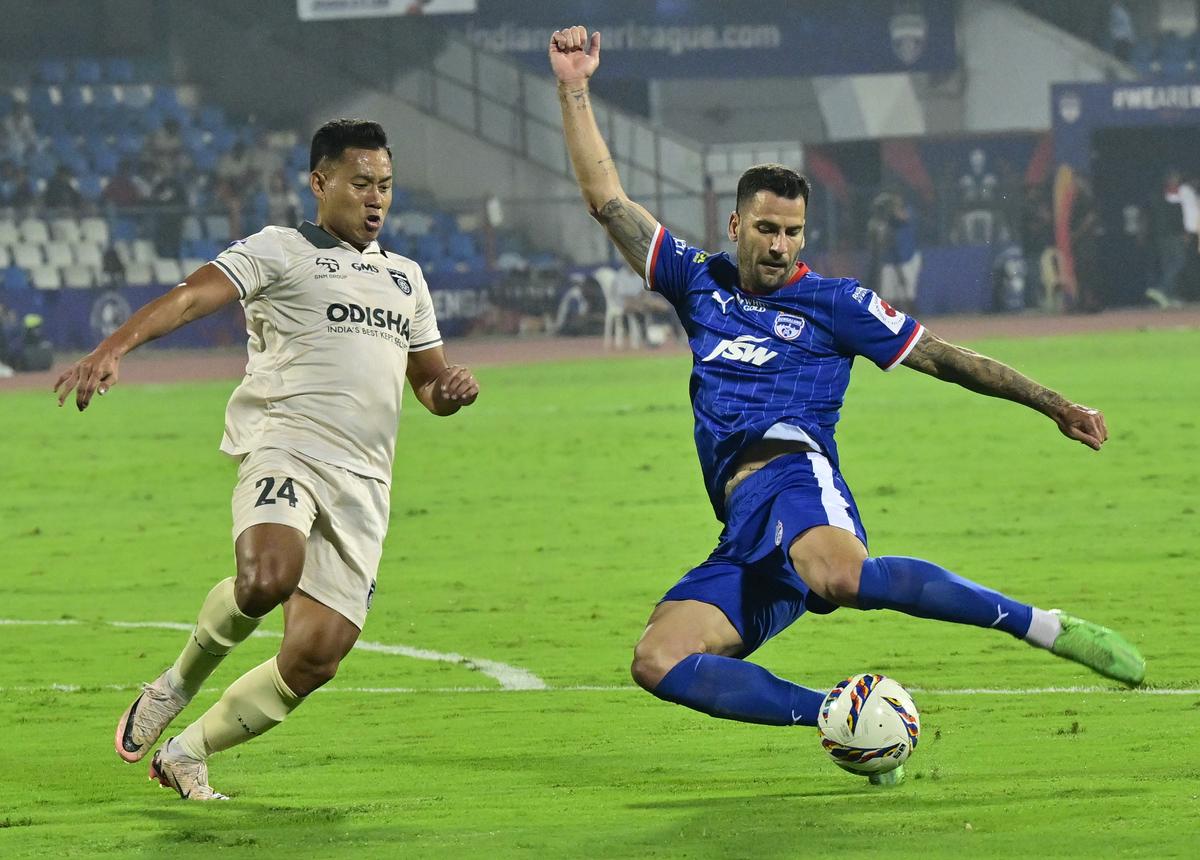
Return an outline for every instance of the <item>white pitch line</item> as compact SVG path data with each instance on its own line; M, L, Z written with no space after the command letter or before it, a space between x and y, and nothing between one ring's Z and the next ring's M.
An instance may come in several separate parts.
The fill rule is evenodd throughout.
M385 695L486 693L539 692L554 693L596 692L613 693L635 692L642 688L632 685L567 685L555 687L549 685L538 688L504 688L473 686L419 688L415 687L323 687L317 693ZM1020 688L949 688L945 689L925 688L910 688L910 692L927 695L964 696L968 695L1033 696L1061 694L1200 696L1200 688L1145 688L1125 689L1095 686ZM34 693L41 692L86 693L98 691L133 691L141 688L136 684L77 685L71 684L51 684L43 686L22 686L0 687L0 693ZM223 690L219 687L206 687L200 693L217 693Z
M360 639L354 646L356 650L400 656L421 660L454 664L490 677L497 682L502 690L540 690L548 688L545 682L532 672L497 661L400 645L392 645ZM101 623L114 627L129 629L163 629L187 632L193 630L193 625L163 621L106 621ZM18 626L70 626L84 623L76 619L42 620L0 619L0 625ZM254 637L279 638L283 635L276 631L254 631Z
M392 645L362 640L355 644L356 649L423 660L456 664L493 678L500 684L500 690L490 687L448 687L426 688L394 687L325 687L319 692L400 695L427 693L449 694L464 693L540 691L557 692L631 692L641 689L633 685L574 685L551 687L533 673L499 662L401 645ZM1071 694L1200 696L1200 688L1122 688L1091 685L1031 688L908 688L912 693L934 695L998 695L1002 696ZM124 691L138 689L139 685L81 685L52 684L45 686L0 687L0 692L85 692L97 690ZM110 621L101 623L120 628L145 628L190 631L193 626L176 622L150 621L136 622ZM70 626L84 623L75 619L43 620L0 619L0 626ZM255 631L252 636L264 638L279 638L283 635L276 631Z

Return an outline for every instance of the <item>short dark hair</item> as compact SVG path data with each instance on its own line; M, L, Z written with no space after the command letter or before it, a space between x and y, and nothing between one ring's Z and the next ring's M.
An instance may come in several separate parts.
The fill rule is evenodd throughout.
M379 123L359 119L339 118L327 122L317 130L312 139L310 150L310 171L315 171L323 159L338 159L348 148L358 148L370 150L384 149L391 160L391 151L387 144L386 134Z
M742 205L759 191L769 191L781 197L792 199L802 197L807 205L809 199L810 187L808 180L801 174L783 165L774 163L767 163L752 166L743 173L738 182L736 200L736 209L740 211Z

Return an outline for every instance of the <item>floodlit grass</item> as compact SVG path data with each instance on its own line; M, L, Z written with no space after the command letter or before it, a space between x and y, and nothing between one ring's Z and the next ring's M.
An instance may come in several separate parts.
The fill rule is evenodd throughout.
M709 719L632 689L627 670L632 645L656 599L714 545L717 534L692 451L686 358L662 356L480 370L482 400L454 419L436 419L412 407L401 423L390 535L365 639L502 662L537 674L549 689L513 693L466 665L358 651L334 681L270 735L212 759L212 784L236 798L231 804L187 804L145 782L145 767L123 765L111 751L112 728L137 682L154 677L175 655L186 633L110 622L190 622L211 584L232 572L229 501L235 466L215 451L230 383L117 388L85 414L55 408L50 392L0 396L4 444L0 505L0 618L68 624L0 624L0 857L172 855L359 857L792 857L830 854L916 856L1191 856L1200 809L1200 693L1166 694L1200 688L1200 652L1192 629L1200 609L1195 566L1200 532L1200 331L1171 331L973 344L1107 414L1112 440L1100 454L1064 440L1044 417L900 370L885 376L864 362L856 370L839 435L844 471L861 507L875 553L920 555L1043 607L1059 606L1121 629L1144 650L1152 692L1129 692L1000 634L875 612L803 618L755 656L774 672L818 688L860 670L886 671L916 691L924 731L903 787L876 790L834 768L810 730L749 726ZM269 656L277 640L258 636L235 652L176 726L199 714L235 676ZM1018 694L964 693L979 688L1031 691Z

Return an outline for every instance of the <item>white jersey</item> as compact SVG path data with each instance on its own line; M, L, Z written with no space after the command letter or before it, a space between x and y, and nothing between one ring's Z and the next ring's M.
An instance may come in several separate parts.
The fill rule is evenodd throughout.
M266 446L291 450L365 476L390 483L397 429L409 352L433 348L442 344L429 291L417 262L384 251L374 242L361 252L308 221L297 229L270 226L225 250L213 262L238 288L245 311L249 358L244 379L231 396L227 409L221 450L237 457Z

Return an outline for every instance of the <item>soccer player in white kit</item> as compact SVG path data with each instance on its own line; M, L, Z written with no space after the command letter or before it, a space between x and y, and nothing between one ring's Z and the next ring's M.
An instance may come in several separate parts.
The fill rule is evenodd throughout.
M169 292L143 307L92 352L67 369L54 385L61 406L73 389L79 411L118 382L118 364L124 353L236 300L244 303L249 355L245 378L229 399L221 450L241 460L232 504L236 575L220 582L209 592L192 633L175 663L144 689L118 721L114 739L116 753L128 763L141 760L227 654L251 634L265 615L283 604L285 631L279 654L237 679L210 709L154 753L149 775L189 800L225 799L208 785L207 757L277 726L311 692L330 680L359 636L375 591L376 573L387 524L395 438L405 377L420 403L436 415L450 415L475 401L480 388L468 368L447 364L429 291L417 262L383 251L376 241L392 200L392 162L384 131L377 123L339 118L322 126L312 139L310 187L318 202L317 219L296 229L273 226L233 245Z

